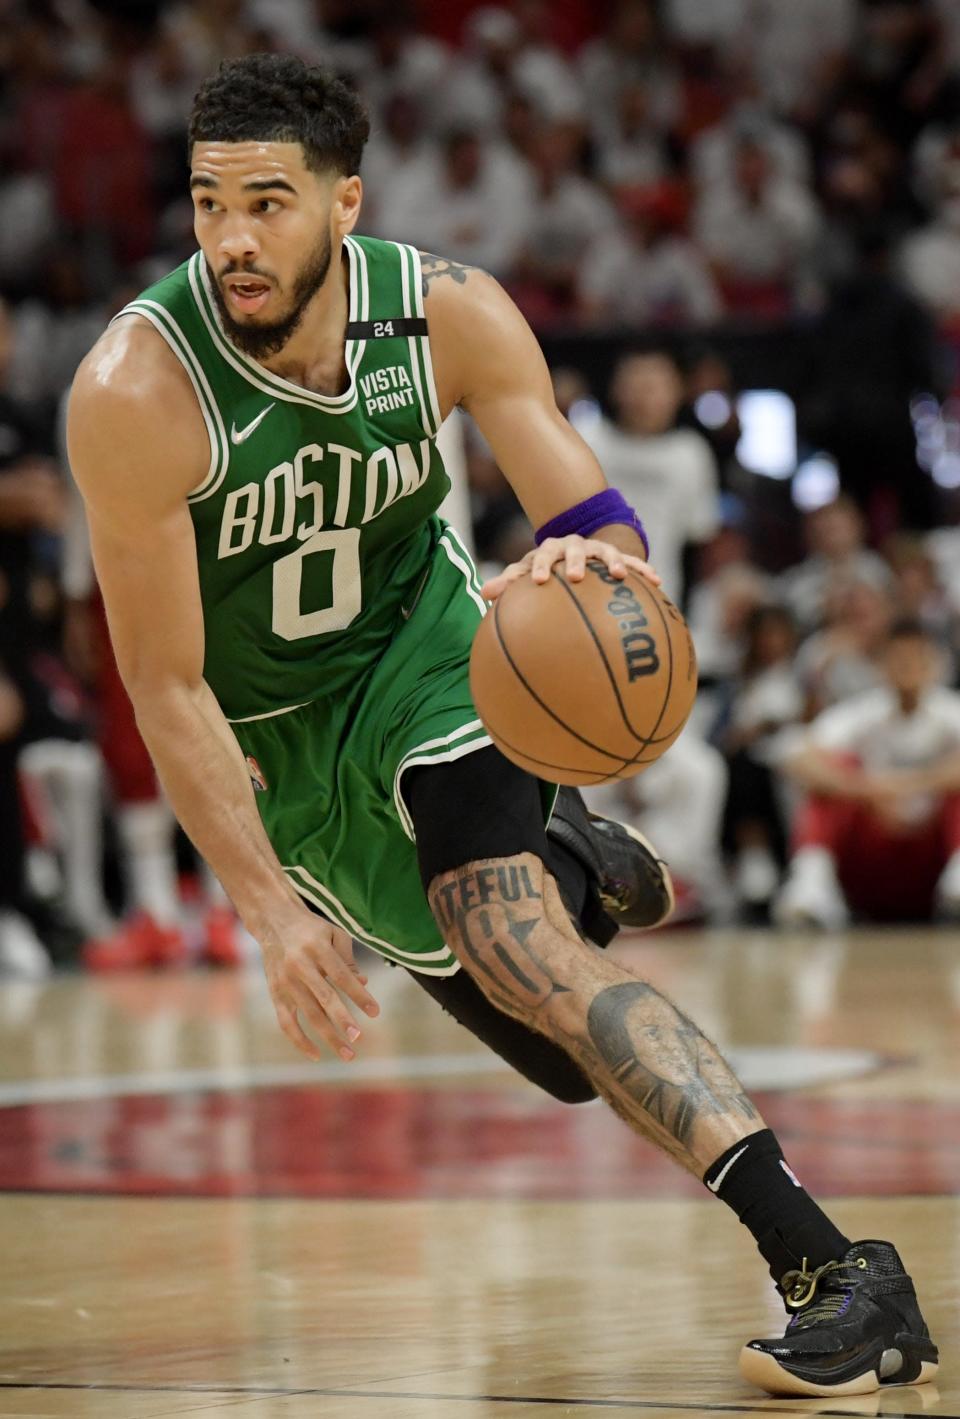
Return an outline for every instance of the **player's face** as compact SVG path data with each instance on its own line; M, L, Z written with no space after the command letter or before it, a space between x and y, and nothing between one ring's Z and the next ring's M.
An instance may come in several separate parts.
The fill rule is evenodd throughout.
M353 226L359 209L360 179L313 172L306 166L302 146L294 142L202 142L194 145L191 176L195 234L205 257L223 322L236 343L252 355L262 357L280 350L298 327L307 305L328 278L335 241Z

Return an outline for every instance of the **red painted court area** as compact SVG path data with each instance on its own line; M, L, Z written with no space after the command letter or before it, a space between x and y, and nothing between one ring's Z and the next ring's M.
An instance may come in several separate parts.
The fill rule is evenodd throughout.
M242 1092L113 1097L92 1101L27 1105L0 1110L0 1190L201 1196L270 1196L373 1199L512 1197L535 1199L627 1199L639 1197L702 1197L702 1188L598 1105L570 1107L530 1094L480 1089L465 1091L402 1088L326 1089L289 1087ZM814 1192L827 1196L956 1195L960 1141L960 1104L916 1101L851 1101L769 1093L756 1099L770 1125L778 1132L795 1169Z

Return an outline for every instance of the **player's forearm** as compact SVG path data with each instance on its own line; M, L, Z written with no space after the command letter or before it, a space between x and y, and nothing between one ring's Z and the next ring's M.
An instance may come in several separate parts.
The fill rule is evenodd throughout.
M179 822L218 877L250 932L264 945L269 944L291 912L302 911L302 905L282 869L262 825L241 750L209 688L203 682L196 690L186 685L133 693L137 722Z

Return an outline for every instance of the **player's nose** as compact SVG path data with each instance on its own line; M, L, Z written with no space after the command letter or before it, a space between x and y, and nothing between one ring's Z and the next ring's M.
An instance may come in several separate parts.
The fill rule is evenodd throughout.
M259 245L248 223L238 220L225 222L221 232L218 247L220 255L225 261L243 263L255 259L259 254Z

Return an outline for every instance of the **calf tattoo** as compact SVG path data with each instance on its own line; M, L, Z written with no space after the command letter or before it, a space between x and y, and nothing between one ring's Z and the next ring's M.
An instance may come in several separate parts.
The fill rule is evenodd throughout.
M526 854L505 860L470 864L435 879L429 893L433 913L451 947L494 1005L558 1043L581 1067L598 1091L627 1122L698 1174L737 1137L763 1126L762 1120L714 1045L665 996L580 939L564 907L556 883L536 856Z
M590 1002L587 1019L588 1034L619 1088L684 1147L691 1141L695 1128L705 1114L721 1115L731 1109L747 1120L757 1119L757 1113L715 1048L689 1019L643 981L631 980L602 989ZM664 1005L674 1018L664 1029Z

